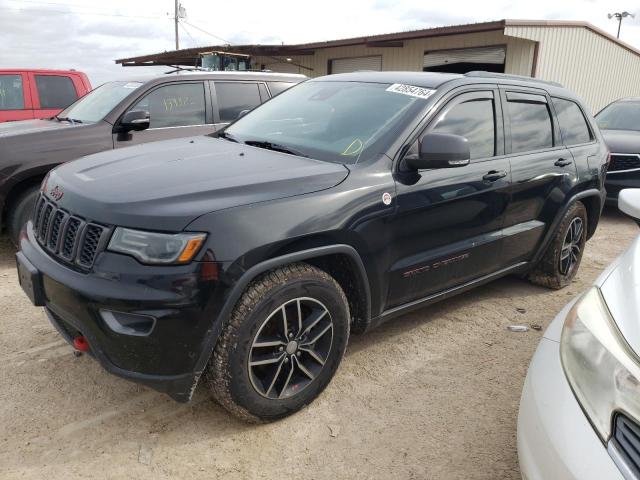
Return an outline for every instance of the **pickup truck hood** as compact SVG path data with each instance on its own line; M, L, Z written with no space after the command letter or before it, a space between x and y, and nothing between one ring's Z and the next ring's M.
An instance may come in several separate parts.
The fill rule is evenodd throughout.
M626 130L600 130L611 153L640 154L640 131Z
M88 219L107 224L166 231L180 231L198 216L214 211L328 189L342 182L350 172L345 166L249 146L206 136L155 142L96 154L62 165L51 172L47 184L47 194L62 207Z
M55 129L72 128L79 125L78 124L74 125L65 121L59 122L55 120L23 120L25 121L4 122L0 124L0 138L3 137L39 133Z
M637 237L628 249L606 269L596 282L600 289L614 320L630 347L634 350L636 354L640 355L640 237Z

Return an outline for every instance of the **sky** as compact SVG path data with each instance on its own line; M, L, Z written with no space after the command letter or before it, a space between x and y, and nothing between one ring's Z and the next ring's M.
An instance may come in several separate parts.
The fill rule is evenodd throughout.
M551 20L585 20L614 35L617 29L617 21L608 19L606 14L626 10L637 17L624 19L620 38L640 50L640 3L636 0L483 0L452 0L445 2L426 2L422 0L325 0L321 2L245 0L222 1L200 0L181 0L187 17L180 23L180 48L226 44L264 44L299 43L504 19ZM173 16L174 0L0 0L0 38L5 46L0 49L0 68L27 68L76 69L87 73L93 85L128 76L166 71L168 67L122 67L114 63L115 59L171 50L175 48Z

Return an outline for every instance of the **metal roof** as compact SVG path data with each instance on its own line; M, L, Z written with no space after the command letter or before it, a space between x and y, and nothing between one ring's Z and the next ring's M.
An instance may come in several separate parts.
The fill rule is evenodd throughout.
M220 45L199 47L119 59L114 61L124 66L181 65L197 66L200 53L214 50L248 54L253 56L282 57L312 55L318 49L355 45L364 45L370 47L403 47L403 41L412 39L474 33L503 30L507 27L529 26L538 27L565 27L584 28L640 56L640 51L587 22L579 21L521 20L505 20L430 28L409 31L299 44L285 45Z

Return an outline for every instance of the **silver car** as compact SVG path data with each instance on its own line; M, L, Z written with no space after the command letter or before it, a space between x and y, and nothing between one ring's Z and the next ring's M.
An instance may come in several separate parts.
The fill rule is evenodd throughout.
M525 480L552 479L608 480L640 478L640 236L602 273L591 288L566 306L549 326L534 355L524 384L518 419L518 449L521 472ZM627 189L619 194L619 209L640 222L640 189Z

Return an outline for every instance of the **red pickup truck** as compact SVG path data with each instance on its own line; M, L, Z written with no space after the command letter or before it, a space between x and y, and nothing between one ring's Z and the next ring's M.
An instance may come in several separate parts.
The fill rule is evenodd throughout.
M78 71L21 69L9 70L0 68L0 122L20 120L48 118L55 115L82 96L92 90L88 77L83 73Z

